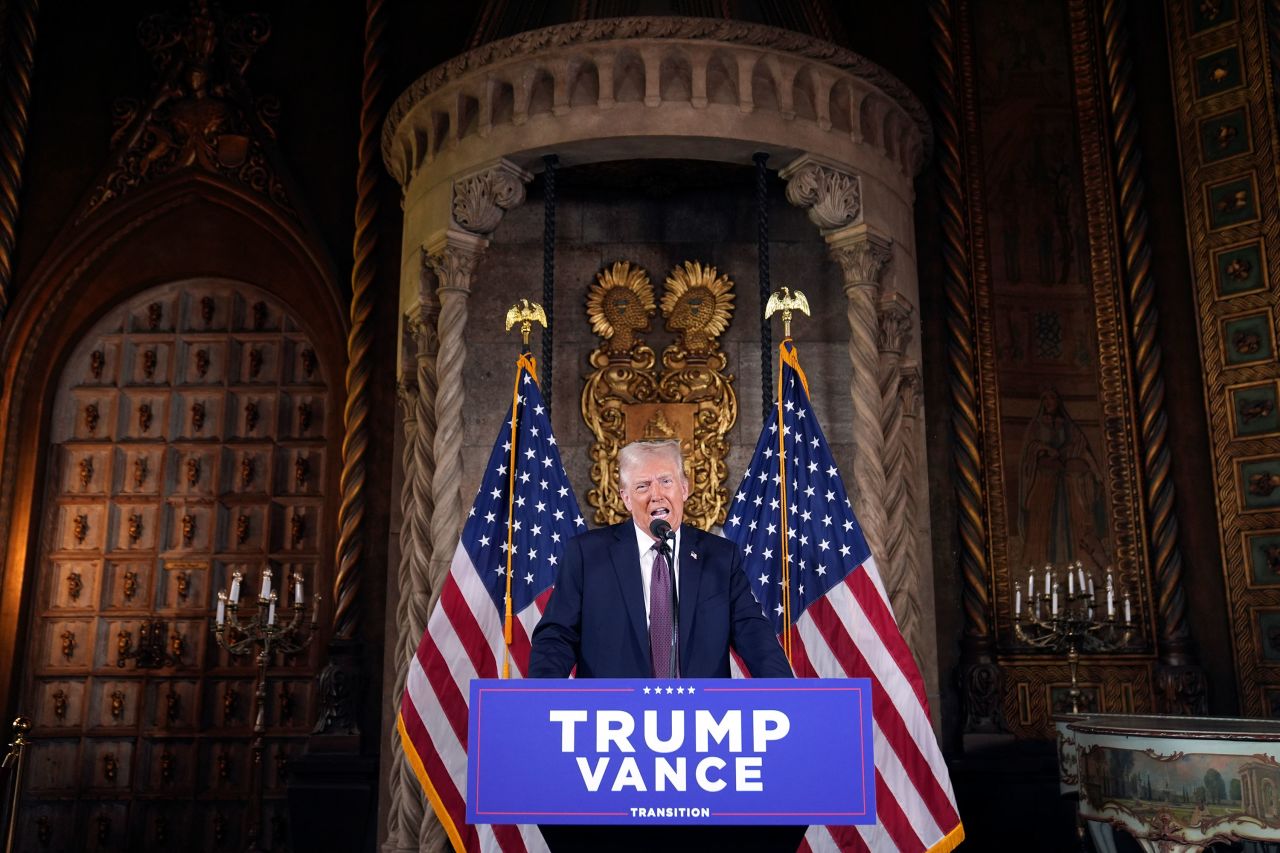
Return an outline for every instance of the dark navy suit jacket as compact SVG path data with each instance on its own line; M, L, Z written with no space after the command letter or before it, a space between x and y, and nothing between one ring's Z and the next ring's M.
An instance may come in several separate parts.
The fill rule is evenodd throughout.
M625 522L579 535L568 543L552 597L533 635L529 677L566 678L576 665L578 677L613 678L652 678L650 647L635 524L629 517ZM687 678L729 677L731 646L754 677L792 677L792 671L772 628L750 590L742 565L742 551L731 541L682 524L679 545L679 630L680 674Z

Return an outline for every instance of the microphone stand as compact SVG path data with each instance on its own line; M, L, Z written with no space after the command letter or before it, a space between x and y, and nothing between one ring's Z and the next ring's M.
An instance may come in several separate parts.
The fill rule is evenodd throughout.
M671 678L678 678L680 674L679 647L679 597L676 580L675 559L671 545L675 537L675 531L668 529L667 533L661 538L660 551L667 560L670 567L669 575L670 590L672 606L672 667Z

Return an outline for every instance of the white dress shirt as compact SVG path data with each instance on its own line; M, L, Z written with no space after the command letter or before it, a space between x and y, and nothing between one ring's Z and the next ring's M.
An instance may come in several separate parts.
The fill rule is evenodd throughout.
M633 524L636 533L639 552L646 617L648 623L650 608L650 595L654 562L656 558L656 553L653 547L656 543L647 532L638 525ZM679 528L675 528L675 538L672 548L672 553L669 559L671 570L676 583L676 589L679 590L679 563L678 556L679 552L680 532Z

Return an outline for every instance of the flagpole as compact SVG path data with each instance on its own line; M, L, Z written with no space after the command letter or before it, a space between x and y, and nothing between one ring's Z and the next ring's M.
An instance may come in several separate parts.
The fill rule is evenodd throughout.
M507 537L503 628L504 644L502 679L510 678L510 647L513 641L513 617L512 584L514 553L514 518L518 435L517 426L519 419L520 382L522 370L527 369L536 383L537 379L537 364L529 350L530 334L533 322L539 322L546 328L546 318L542 306L523 299L508 310L506 317L505 328L508 332L514 324L519 323L522 337L522 353L518 359L511 406L509 469L507 496L507 513L506 517Z
M505 679L510 677L510 654L509 647L513 640L513 620L511 588L513 567L514 507L518 436L517 427L519 416L519 393L520 377L525 356L523 353L517 363L517 369L513 387L510 430L510 442L507 500L507 535L504 608L504 654L502 676Z
M798 362L793 354L788 358L787 346L795 347L790 334L792 312L797 310L809 316L809 307L805 295L799 290L792 292L789 287L784 286L770 295L765 308L764 315L766 320L776 312L781 312L783 323L783 339L779 345L779 358L777 392L777 427L779 447L779 473L781 501L781 559L783 623L784 628L782 643L787 659L791 663L792 653L791 629L792 622L788 533L787 480L784 437L785 433L783 368L788 361L793 362L793 367L798 371Z

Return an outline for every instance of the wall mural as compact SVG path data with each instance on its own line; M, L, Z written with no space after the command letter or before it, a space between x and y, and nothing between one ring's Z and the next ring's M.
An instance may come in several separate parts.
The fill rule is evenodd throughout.
M1048 660L1014 636L1015 582L1026 589L1029 572L1080 562L1087 577L1099 583L1112 571L1118 593L1132 596L1136 627L1122 659L1086 655L1079 670L1085 703L1092 709L1113 712L1150 709L1153 702L1148 577L1141 524L1141 489L1136 468L1135 402L1127 381L1127 345L1110 174L1101 140L1102 105L1093 94L1099 84L1098 43L1087 9L1067 3L1057 16L1012 0L972 5L972 88L968 89L966 146L981 154L968 188L975 249L973 292L977 346L974 360L979 379L993 626L1005 680L1002 701L1005 727L1022 735L1047 736L1049 714L1063 707L1070 682L1066 660Z

